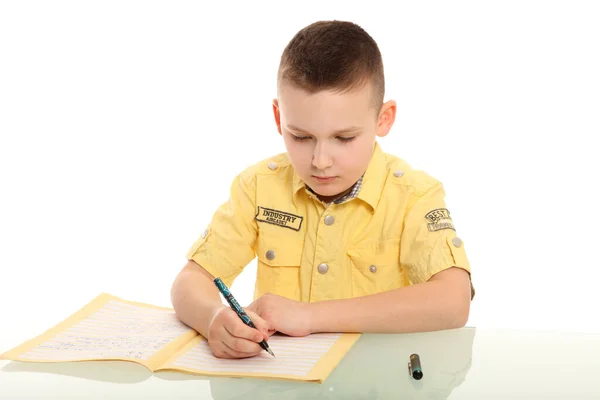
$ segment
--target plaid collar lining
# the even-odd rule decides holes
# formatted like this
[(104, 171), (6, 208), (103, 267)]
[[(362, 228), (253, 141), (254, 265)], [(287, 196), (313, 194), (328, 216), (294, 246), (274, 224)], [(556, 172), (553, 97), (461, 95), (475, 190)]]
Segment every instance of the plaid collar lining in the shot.
[(340, 204), (351, 199), (355, 198), (358, 194), (361, 188), (364, 174), (353, 186), (352, 190), (350, 192), (343, 196), (333, 201), (333, 203), (338, 204)]
[[(337, 204), (341, 204), (354, 198), (357, 197), (358, 194), (362, 186), (364, 174), (363, 175), (359, 180), (354, 184), (350, 192), (332, 201), (331, 203)], [(311, 192), (316, 194), (311, 188), (307, 186), (307, 189)]]

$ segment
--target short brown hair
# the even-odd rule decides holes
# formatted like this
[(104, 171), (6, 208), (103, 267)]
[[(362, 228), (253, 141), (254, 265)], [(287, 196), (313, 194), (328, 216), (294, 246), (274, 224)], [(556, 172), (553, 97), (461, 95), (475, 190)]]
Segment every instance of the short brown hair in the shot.
[(370, 81), (372, 85), (374, 106), (378, 112), (384, 100), (385, 84), (382, 58), (377, 44), (374, 40), (366, 31), (356, 24), (351, 22), (334, 20), (332, 21), (318, 21), (307, 26), (298, 32), (286, 46), (281, 57), (277, 79), (278, 93), (283, 82), (290, 83), (310, 93), (314, 93), (324, 90), (332, 90), (338, 93), (343, 93), (362, 88)]

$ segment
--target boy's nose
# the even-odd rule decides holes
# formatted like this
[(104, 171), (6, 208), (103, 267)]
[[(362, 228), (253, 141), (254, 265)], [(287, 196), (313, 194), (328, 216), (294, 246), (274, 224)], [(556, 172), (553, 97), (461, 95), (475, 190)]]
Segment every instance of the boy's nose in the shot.
[(314, 151), (312, 163), (314, 167), (320, 170), (325, 170), (332, 166), (333, 161), (331, 156), (322, 148), (316, 146)]

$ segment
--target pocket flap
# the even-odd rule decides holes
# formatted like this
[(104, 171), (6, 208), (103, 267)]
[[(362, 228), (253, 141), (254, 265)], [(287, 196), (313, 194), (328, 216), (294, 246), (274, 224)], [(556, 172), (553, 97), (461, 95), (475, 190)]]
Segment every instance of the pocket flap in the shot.
[(388, 265), (397, 266), (399, 263), (399, 239), (391, 239), (385, 241), (377, 242), (363, 243), (359, 248), (358, 246), (349, 248), (346, 253), (353, 261), (357, 267), (370, 268), (371, 265)]
[(303, 248), (302, 242), (292, 242), (285, 243), (281, 238), (261, 236), (259, 234), (257, 249), (257, 256), (262, 263), (274, 267), (299, 267), (301, 263), (302, 252)]

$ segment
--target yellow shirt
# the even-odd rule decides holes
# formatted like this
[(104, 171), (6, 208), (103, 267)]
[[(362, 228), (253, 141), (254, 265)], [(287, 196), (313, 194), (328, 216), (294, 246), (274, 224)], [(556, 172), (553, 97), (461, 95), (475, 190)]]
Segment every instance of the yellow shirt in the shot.
[(307, 302), (364, 296), (426, 281), (436, 273), (454, 266), (471, 271), (462, 241), (456, 235), (449, 212), (445, 207), (443, 185), (425, 172), (414, 170), (403, 160), (383, 152), (377, 142), (357, 196), (341, 204), (324, 204), (310, 191), (294, 171), (286, 152), (262, 161), (246, 169), (233, 180), (229, 200), (217, 209), (209, 226), (189, 250), (186, 256), (229, 285), (257, 255), (258, 260), (255, 299), (268, 292), (292, 299)]

